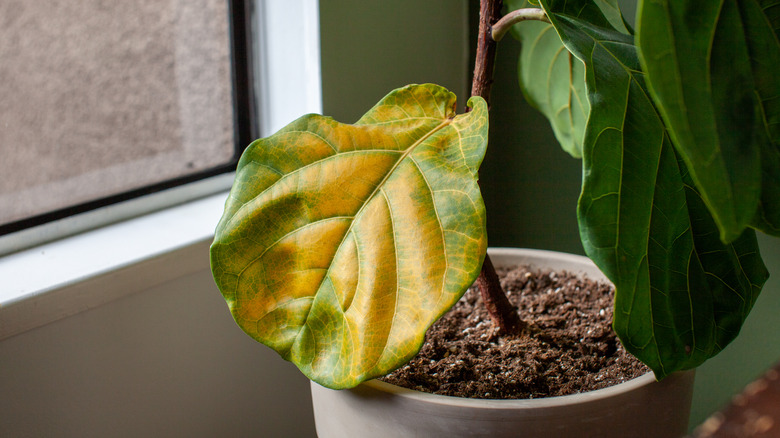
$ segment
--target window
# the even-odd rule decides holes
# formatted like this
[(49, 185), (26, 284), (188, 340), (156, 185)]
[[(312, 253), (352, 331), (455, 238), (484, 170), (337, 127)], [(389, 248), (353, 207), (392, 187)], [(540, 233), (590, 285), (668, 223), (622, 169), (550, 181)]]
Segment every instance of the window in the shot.
[[(232, 171), (223, 174), (140, 197), (0, 236), (0, 335), (0, 340), (166, 282), (183, 275), (208, 269), (207, 250), (233, 178)], [(232, 18), (233, 52), (246, 51), (245, 58), (232, 57), (234, 81), (233, 134), (241, 147), (257, 136), (268, 135), (304, 113), (321, 111), (321, 98), (319, 44), (319, 9), (317, 0), (248, 0), (229, 3), (234, 14), (243, 12), (236, 7), (243, 5), (244, 19)], [(4, 0), (0, 2), (0, 28), (10, 19), (8, 5), (28, 2)], [(167, 4), (221, 4), (210, 0), (177, 0)], [(258, 95), (259, 114), (251, 114), (252, 102), (240, 102), (252, 95)], [(241, 23), (252, 23), (253, 33), (239, 36)], [(0, 143), (1, 163), (11, 146)], [(35, 0), (51, 4), (81, 0)], [(258, 62), (242, 64), (250, 56)], [(242, 48), (244, 37), (252, 42)], [(97, 7), (102, 3), (89, 0)]]
[[(98, 0), (5, 0), (0, 3), (0, 146), (0, 235), (9, 234), (138, 197), (232, 171), (243, 148), (258, 134), (254, 106), (254, 92), (250, 40), (253, 2), (238, 0), (137, 0), (117, 2)], [(224, 189), (230, 183), (225, 177), (216, 187), (195, 189), (199, 193)], [(95, 221), (81, 221), (80, 228), (93, 226)]]

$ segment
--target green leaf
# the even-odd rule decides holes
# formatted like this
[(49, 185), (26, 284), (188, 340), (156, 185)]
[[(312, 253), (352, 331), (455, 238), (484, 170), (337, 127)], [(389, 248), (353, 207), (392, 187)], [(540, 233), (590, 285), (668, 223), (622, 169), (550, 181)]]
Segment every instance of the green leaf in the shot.
[[(581, 158), (584, 131), (590, 109), (586, 95), (583, 64), (566, 49), (552, 26), (548, 23), (533, 21), (517, 23), (512, 30), (512, 34), (523, 43), (518, 69), (520, 85), (526, 100), (547, 117), (550, 122), (557, 140), (565, 151), (576, 158)], [(511, 11), (530, 6), (524, 1), (510, 1), (506, 2)]]
[(628, 35), (633, 33), (626, 22), (620, 10), (619, 4), (618, 0), (594, 0), (594, 2), (599, 8), (604, 16), (615, 30)]
[(549, 1), (543, 0), (542, 4), (567, 48), (584, 62), (591, 111), (584, 139), (583, 168), (583, 187), (578, 209), (581, 236), (587, 253), (616, 286), (614, 328), (627, 350), (651, 367), (659, 379), (677, 370), (695, 367), (722, 349), (737, 333), (768, 275), (759, 255), (754, 233), (748, 229), (728, 245), (721, 242), (711, 216), (690, 180), (684, 164), (677, 156), (661, 119), (647, 91), (632, 38), (613, 29), (597, 26), (564, 12), (587, 9), (588, 0)]
[(391, 371), (410, 359), (420, 349), (426, 329), (460, 298), (477, 277), (486, 251), (485, 210), (477, 183), (477, 171), (485, 153), (488, 126), (487, 105), (482, 98), (470, 99), (471, 113), (455, 115), (455, 95), (436, 85), (415, 85), (392, 91), (354, 125), (342, 124), (320, 115), (305, 115), (270, 137), (254, 142), (241, 157), (236, 179), (210, 251), (213, 275), (239, 326), (255, 339), (277, 350), (282, 357), (295, 363), (307, 377), (329, 388), (346, 388)]
[[(520, 85), (526, 100), (548, 118), (556, 138), (563, 149), (575, 158), (581, 158), (584, 131), (590, 109), (586, 94), (583, 64), (566, 49), (551, 24), (535, 21), (526, 21), (516, 24), (512, 29), (513, 36), (523, 43), (518, 69)], [(596, 8), (589, 8), (586, 12), (590, 19), (603, 25), (610, 25), (620, 32), (629, 34), (616, 0), (596, 0)], [(509, 0), (505, 3), (510, 11), (533, 6), (527, 0)]]
[[(553, 11), (557, 14), (575, 17), (586, 22), (592, 26), (598, 27), (606, 30), (615, 31), (626, 34), (631, 32), (624, 32), (625, 27), (620, 12), (617, 0), (589, 0), (585, 1), (579, 0), (551, 0), (546, 2), (540, 2), (543, 9), (548, 12)], [(615, 22), (618, 22), (618, 27), (615, 27)]]
[[(777, 37), (772, 27), (772, 2), (760, 0), (704, 2), (689, 0), (655, 0), (640, 2), (637, 35), (642, 64), (647, 74), (648, 86), (676, 145), (720, 230), (721, 239), (728, 242), (740, 235), (745, 228), (754, 222), (762, 198), (762, 166), (765, 175), (771, 177), (780, 168), (768, 169), (761, 159), (771, 148), (769, 135), (774, 131), (776, 143), (780, 101), (780, 86)], [(780, 216), (775, 212), (765, 219), (778, 226)], [(780, 200), (776, 196), (762, 200), (770, 208)]]
[(750, 57), (756, 94), (760, 102), (761, 116), (769, 141), (761, 141), (762, 182), (761, 195), (759, 210), (752, 225), (758, 229), (775, 236), (780, 236), (780, 76), (778, 72), (780, 68), (780, 8), (775, 0), (759, 0), (739, 2), (740, 14), (745, 23), (746, 40)]

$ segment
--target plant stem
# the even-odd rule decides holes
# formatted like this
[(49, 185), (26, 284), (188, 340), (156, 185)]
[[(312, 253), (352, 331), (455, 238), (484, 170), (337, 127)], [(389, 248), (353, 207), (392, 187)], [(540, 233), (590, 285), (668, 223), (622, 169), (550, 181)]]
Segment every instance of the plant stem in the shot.
[(491, 33), (493, 24), (499, 21), (501, 17), (501, 11), (503, 4), (503, 0), (480, 0), (480, 11), (479, 30), (474, 73), (471, 92), (471, 96), (479, 96), (486, 100), (489, 107), (490, 101), (490, 91), (493, 83), (494, 65), (496, 50), (496, 41), (492, 39)]
[(485, 306), (492, 321), (501, 333), (510, 334), (514, 334), (518, 333), (524, 329), (526, 325), (520, 318), (516, 308), (510, 303), (502, 288), (497, 274), (487, 253), (480, 274), (476, 282)]
[[(493, 81), (494, 65), (496, 50), (496, 42), (491, 36), (492, 25), (501, 19), (502, 0), (480, 0), (480, 16), (478, 42), (471, 95), (483, 97), (489, 106), (490, 100), (490, 92)], [(494, 267), (488, 255), (486, 254), (480, 274), (476, 282), (486, 308), (494, 324), (504, 333), (518, 333), (525, 325), (521, 320), (516, 310), (509, 301), (501, 286)]]

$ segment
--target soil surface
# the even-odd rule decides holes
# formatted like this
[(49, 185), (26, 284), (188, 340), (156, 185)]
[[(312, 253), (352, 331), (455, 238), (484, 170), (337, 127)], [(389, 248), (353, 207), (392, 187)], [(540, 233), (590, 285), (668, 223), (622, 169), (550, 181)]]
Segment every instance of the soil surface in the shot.
[(502, 285), (528, 327), (521, 335), (509, 336), (496, 334), (478, 293), (473, 286), (455, 306), (428, 330), (425, 343), (418, 355), (406, 365), (381, 379), (389, 383), (421, 391), (452, 396), (489, 399), (527, 399), (572, 394), (612, 386), (648, 372), (648, 368), (624, 350), (611, 328), (614, 291), (610, 285), (591, 281), (566, 273), (530, 270), (524, 266), (512, 270), (498, 269)]

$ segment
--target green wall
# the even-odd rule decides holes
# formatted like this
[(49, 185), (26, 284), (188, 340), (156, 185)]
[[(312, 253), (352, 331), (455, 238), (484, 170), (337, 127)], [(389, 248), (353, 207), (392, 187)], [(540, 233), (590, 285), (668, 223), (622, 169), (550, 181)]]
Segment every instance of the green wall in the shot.
[(465, 67), (468, 59), (468, 35), (464, 33), (468, 14), (465, 0), (395, 0), (391, 2), (376, 0), (322, 0), (320, 4), (323, 99), (324, 113), (342, 122), (354, 122), (391, 90), (412, 83), (436, 83), (453, 91), (464, 106), (468, 77)]
[(480, 181), (487, 209), (489, 242), (491, 246), (505, 246), (547, 249), (583, 254), (576, 223), (576, 205), (581, 182), (581, 162), (571, 157), (559, 147), (545, 118), (524, 101), (517, 80), (517, 62), (520, 46), (516, 40), (508, 38), (499, 45), (496, 63), (495, 80), (491, 95), (490, 140), (486, 157), (480, 172)]
[[(324, 0), (320, 2), (321, 16), (324, 113), (344, 122), (356, 120), (391, 89), (410, 83), (436, 82), (452, 90), (465, 102), (471, 74), (470, 54), (473, 34), (468, 11), (476, 11), (476, 0), (398, 0), (393, 2), (345, 0)], [(480, 177), (488, 214), (488, 232), (491, 246), (514, 246), (550, 249), (576, 253), (583, 253), (577, 229), (575, 211), (581, 178), (580, 161), (572, 158), (559, 148), (545, 119), (523, 101), (516, 77), (519, 43), (508, 37), (499, 46), (491, 105), (491, 140)], [(761, 247), (767, 266), (775, 275), (766, 286), (738, 339), (717, 356), (698, 369), (691, 419), (691, 425), (698, 424), (724, 404), (747, 383), (780, 358), (780, 241), (761, 237)], [(624, 2), (633, 10), (631, 0)]]

